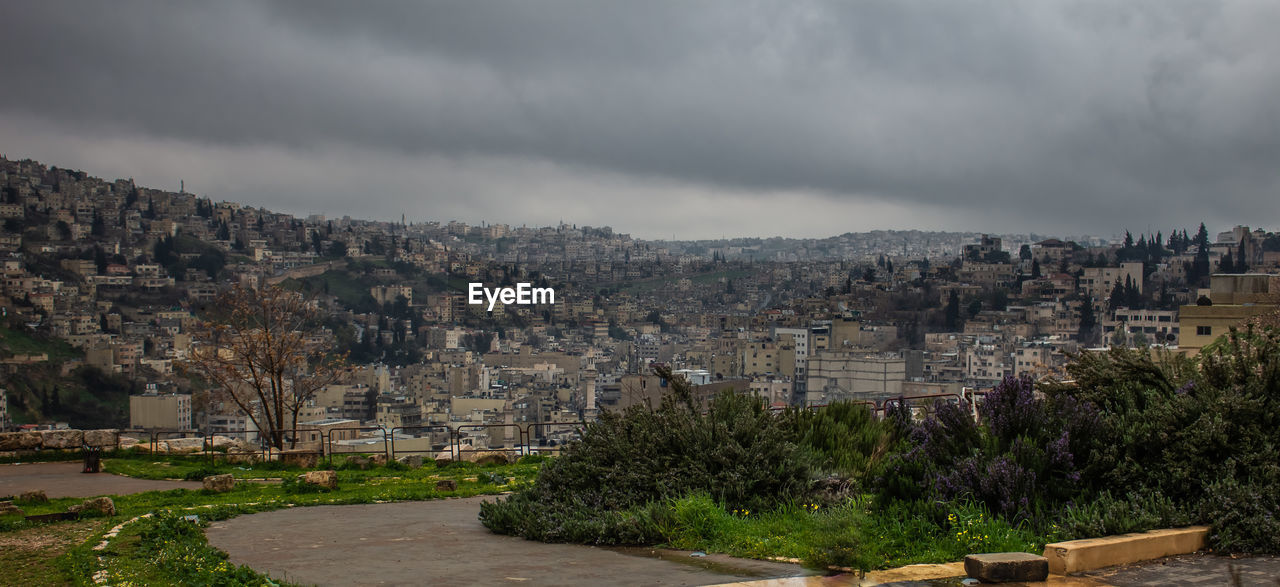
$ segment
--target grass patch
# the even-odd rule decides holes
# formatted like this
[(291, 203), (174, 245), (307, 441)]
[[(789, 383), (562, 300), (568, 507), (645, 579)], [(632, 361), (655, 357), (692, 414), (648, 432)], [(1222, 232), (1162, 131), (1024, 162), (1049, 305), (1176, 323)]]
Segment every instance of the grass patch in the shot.
[(721, 553), (747, 558), (766, 559), (779, 557), (800, 559), (818, 570), (833, 566), (870, 570), (912, 564), (953, 562), (973, 552), (1042, 552), (1045, 543), (1054, 540), (992, 518), (981, 505), (961, 504), (946, 512), (936, 512), (931, 508), (909, 508), (897, 505), (884, 509), (871, 509), (872, 498), (866, 496), (829, 507), (803, 503), (789, 504), (767, 512), (727, 509), (705, 495), (694, 495), (669, 502), (651, 517), (670, 548)]
[(50, 362), (58, 363), (68, 359), (82, 357), (83, 353), (65, 341), (59, 338), (39, 335), (13, 329), (6, 326), (0, 326), (0, 348), (15, 355), (22, 354), (34, 354), (47, 353)]

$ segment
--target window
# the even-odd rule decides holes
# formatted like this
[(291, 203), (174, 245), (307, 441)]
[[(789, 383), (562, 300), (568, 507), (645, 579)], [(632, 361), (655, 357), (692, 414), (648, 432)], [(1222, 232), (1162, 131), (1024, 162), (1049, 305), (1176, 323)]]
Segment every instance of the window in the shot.
[(1196, 334), (1200, 336), (1208, 336), (1212, 334), (1212, 330), (1211, 326), (1196, 326)]

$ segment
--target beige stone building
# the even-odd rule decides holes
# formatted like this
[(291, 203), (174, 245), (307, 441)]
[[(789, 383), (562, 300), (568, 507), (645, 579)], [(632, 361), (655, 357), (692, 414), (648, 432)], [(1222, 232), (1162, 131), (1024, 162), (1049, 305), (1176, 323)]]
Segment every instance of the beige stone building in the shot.
[(130, 397), (130, 427), (136, 429), (161, 430), (190, 430), (192, 426), (191, 396), (187, 394), (166, 394), (148, 393)]
[(1270, 274), (1216, 274), (1211, 276), (1209, 299), (1212, 305), (1192, 305), (1182, 306), (1179, 311), (1179, 350), (1191, 355), (1198, 354), (1202, 348), (1251, 318), (1280, 310), (1280, 275)]

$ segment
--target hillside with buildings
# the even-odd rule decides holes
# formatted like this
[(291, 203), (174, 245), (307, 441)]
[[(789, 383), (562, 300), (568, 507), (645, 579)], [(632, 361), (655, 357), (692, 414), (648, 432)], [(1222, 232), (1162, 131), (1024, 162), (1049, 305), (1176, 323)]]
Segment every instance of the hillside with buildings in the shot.
[[(674, 242), (639, 240), (605, 227), (563, 225), (537, 228), (453, 222), (378, 222), (317, 216), (302, 218), (245, 205), (103, 179), (30, 161), (0, 160), (0, 251), (4, 264), (2, 360), (8, 425), (113, 426), (254, 435), (250, 421), (235, 407), (209, 400), (200, 383), (174, 370), (192, 352), (192, 334), (212, 299), (234, 285), (253, 288), (278, 286), (303, 293), (323, 309), (322, 341), (351, 360), (342, 380), (319, 391), (302, 414), (310, 426), (379, 426), (411, 437), (419, 426), (474, 427), (471, 443), (499, 447), (522, 441), (513, 435), (487, 436), (484, 426), (538, 424), (528, 443), (551, 444), (564, 440), (570, 428), (606, 410), (657, 399), (663, 388), (650, 366), (666, 364), (709, 392), (727, 388), (763, 396), (774, 406), (822, 404), (844, 398), (880, 402), (901, 396), (969, 393), (992, 387), (1007, 375), (1058, 375), (1071, 353), (1100, 345), (1161, 346), (1194, 352), (1233, 325), (1274, 308), (1280, 241), (1276, 234), (1240, 226), (1217, 234), (1182, 228), (1112, 240), (908, 231), (850, 233), (826, 239), (742, 239)], [(469, 304), (468, 283), (501, 287), (523, 282), (555, 290), (554, 304)]]

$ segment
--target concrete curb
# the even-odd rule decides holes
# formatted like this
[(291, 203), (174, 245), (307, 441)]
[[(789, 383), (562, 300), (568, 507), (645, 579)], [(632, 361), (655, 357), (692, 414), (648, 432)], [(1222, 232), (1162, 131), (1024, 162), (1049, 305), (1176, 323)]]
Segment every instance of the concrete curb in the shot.
[(1209, 526), (1193, 526), (1185, 528), (1152, 530), (1148, 532), (1053, 543), (1045, 545), (1044, 556), (1048, 559), (1050, 574), (1063, 575), (1160, 558), (1174, 555), (1191, 553), (1206, 548)]

